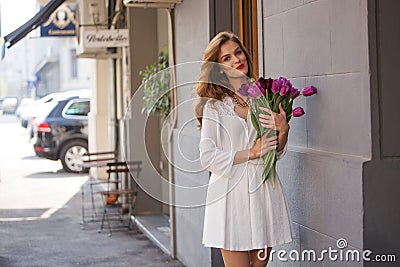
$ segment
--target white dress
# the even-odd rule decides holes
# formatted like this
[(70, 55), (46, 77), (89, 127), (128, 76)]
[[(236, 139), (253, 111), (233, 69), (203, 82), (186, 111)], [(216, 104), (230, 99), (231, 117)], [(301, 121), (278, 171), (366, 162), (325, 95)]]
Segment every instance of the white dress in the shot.
[[(225, 97), (223, 101), (208, 101), (204, 107), (201, 133), (200, 150), (201, 165), (212, 173), (208, 185), (203, 234), (203, 244), (208, 247), (221, 248), (228, 250), (241, 251), (271, 247), (292, 241), (294, 234), (290, 213), (279, 179), (276, 174), (274, 188), (270, 177), (265, 184), (261, 182), (261, 175), (263, 170), (262, 160), (250, 160), (245, 163), (232, 165), (236, 151), (250, 148), (254, 143), (257, 133), (251, 123), (250, 116), (245, 121), (234, 112), (234, 104), (230, 97)], [(277, 157), (281, 159), (286, 148)]]

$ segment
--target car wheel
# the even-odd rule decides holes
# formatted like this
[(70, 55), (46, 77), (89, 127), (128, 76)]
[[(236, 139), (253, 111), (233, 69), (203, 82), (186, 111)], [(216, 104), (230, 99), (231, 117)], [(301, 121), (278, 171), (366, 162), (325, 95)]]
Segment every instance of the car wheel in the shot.
[(70, 172), (76, 173), (83, 172), (87, 172), (88, 170), (89, 169), (84, 169), (79, 165), (83, 163), (84, 155), (84, 154), (88, 152), (87, 148), (88, 146), (87, 142), (83, 140), (74, 140), (65, 144), (62, 148), (60, 154), (60, 159), (63, 167), (65, 171)]

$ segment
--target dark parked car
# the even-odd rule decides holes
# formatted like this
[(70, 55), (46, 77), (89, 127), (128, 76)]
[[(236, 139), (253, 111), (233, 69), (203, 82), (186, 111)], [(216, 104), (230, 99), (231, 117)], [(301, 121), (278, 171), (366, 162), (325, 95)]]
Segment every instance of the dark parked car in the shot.
[(90, 98), (69, 97), (70, 98), (56, 102), (45, 117), (35, 119), (36, 127), (34, 150), (38, 156), (53, 160), (60, 160), (64, 169), (69, 172), (80, 172), (84, 171), (80, 165), (82, 163), (84, 155), (88, 150), (88, 129), (87, 116), (90, 109)]
[[(51, 93), (39, 99), (27, 104), (23, 106), (20, 105), (16, 112), (17, 117), (19, 117), (20, 121), (22, 127), (27, 128), (30, 120), (40, 115), (40, 106), (46, 106), (42, 104), (48, 103), (52, 101), (57, 100), (57, 96), (59, 98), (58, 100), (62, 99), (62, 93)], [(68, 97), (63, 97), (66, 98)]]

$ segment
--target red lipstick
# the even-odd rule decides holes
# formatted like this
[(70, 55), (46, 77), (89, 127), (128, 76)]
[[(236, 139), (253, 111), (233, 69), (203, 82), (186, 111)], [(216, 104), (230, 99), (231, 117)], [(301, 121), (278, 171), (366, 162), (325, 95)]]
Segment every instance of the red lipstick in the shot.
[(242, 70), (244, 68), (244, 64), (241, 64), (237, 67), (235, 68), (238, 70)]

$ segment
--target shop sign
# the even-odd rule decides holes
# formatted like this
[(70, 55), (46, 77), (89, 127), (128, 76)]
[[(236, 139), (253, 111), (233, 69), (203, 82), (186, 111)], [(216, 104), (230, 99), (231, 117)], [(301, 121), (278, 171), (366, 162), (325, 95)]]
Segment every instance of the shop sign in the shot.
[(117, 29), (95, 30), (91, 30), (85, 29), (82, 37), (84, 44), (85, 48), (96, 48), (117, 47), (121, 47), (128, 46), (128, 29)]
[(52, 13), (49, 17), (41, 26), (40, 33), (42, 37), (56, 36), (60, 37), (61, 36), (76, 36), (76, 18), (75, 20), (76, 13), (76, 4), (62, 4), (57, 10)]

